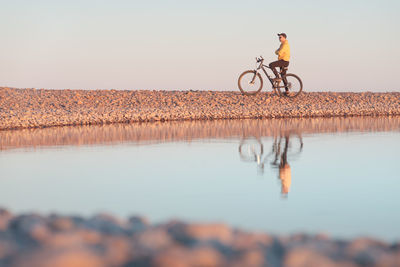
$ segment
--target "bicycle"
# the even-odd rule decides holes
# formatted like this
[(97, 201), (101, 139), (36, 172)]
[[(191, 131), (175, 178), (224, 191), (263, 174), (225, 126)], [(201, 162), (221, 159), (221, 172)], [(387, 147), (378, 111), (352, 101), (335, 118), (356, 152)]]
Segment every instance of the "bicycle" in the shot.
[[(259, 72), (261, 68), (271, 83), (273, 91), (278, 95), (281, 96), (283, 95), (287, 97), (293, 98), (297, 96), (301, 93), (303, 86), (301, 79), (297, 75), (290, 73), (286, 74), (288, 67), (281, 68), (280, 71), (281, 80), (276, 81), (270, 76), (268, 74), (265, 68), (272, 69), (268, 66), (263, 64), (264, 59), (261, 55), (260, 58), (256, 58), (256, 64), (259, 63), (258, 67), (254, 70), (248, 70), (242, 73), (239, 77), (238, 82), (238, 86), (243, 95), (254, 95), (260, 92), (263, 86), (263, 80)], [(280, 92), (282, 88), (286, 92)], [(283, 86), (280, 85), (281, 81), (283, 81)], [(248, 86), (249, 88), (245, 87)]]

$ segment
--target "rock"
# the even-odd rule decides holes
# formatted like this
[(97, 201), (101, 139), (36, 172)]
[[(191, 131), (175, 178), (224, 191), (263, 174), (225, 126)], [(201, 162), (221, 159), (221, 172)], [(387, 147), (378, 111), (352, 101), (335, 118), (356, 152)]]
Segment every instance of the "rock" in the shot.
[(169, 231), (172, 236), (178, 241), (184, 244), (189, 244), (200, 241), (217, 241), (223, 244), (225, 244), (231, 241), (233, 236), (232, 231), (230, 228), (223, 224), (189, 224), (177, 223), (170, 226)]
[(137, 216), (133, 216), (128, 219), (129, 225), (130, 230), (131, 230), (134, 232), (139, 232), (145, 230), (149, 225), (149, 221), (145, 218)]
[(191, 266), (211, 267), (224, 266), (224, 261), (221, 255), (216, 251), (210, 248), (206, 247), (198, 247), (191, 249), (184, 248), (180, 247), (174, 247), (156, 254), (152, 262), (152, 266), (164, 267), (168, 267), (172, 266), (177, 267), (193, 267)]
[(266, 234), (262, 233), (250, 233), (240, 232), (234, 236), (234, 238), (232, 241), (232, 247), (235, 249), (243, 250), (253, 248), (266, 247), (271, 246), (274, 241), (274, 238)]
[(47, 238), (50, 234), (50, 230), (47, 226), (47, 223), (45, 218), (39, 215), (35, 214), (31, 214), (27, 215), (23, 215), (16, 217), (12, 218), (9, 224), (8, 228), (10, 229), (23, 238), (36, 240), (40, 242)]
[(119, 234), (124, 234), (126, 231), (126, 223), (110, 215), (106, 214), (99, 214), (95, 216), (86, 221), (85, 226), (90, 229), (101, 232), (101, 233), (114, 234), (118, 235)]
[(4, 231), (8, 226), (8, 224), (12, 217), (12, 214), (8, 211), (4, 209), (0, 208), (0, 231)]
[(74, 221), (69, 218), (63, 217), (55, 217), (57, 218), (52, 218), (49, 224), (51, 228), (57, 231), (65, 231), (73, 229), (74, 225)]
[(126, 238), (122, 237), (118, 237), (112, 236), (104, 240), (103, 246), (105, 247), (105, 251), (104, 256), (106, 262), (106, 266), (123, 266), (132, 256), (132, 249), (131, 242)]
[(229, 266), (236, 267), (240, 267), (244, 266), (249, 267), (253, 267), (270, 266), (267, 262), (266, 258), (263, 251), (259, 249), (250, 249), (252, 250), (247, 250), (239, 255), (239, 256), (234, 258), (229, 264)]
[(298, 248), (288, 252), (285, 256), (283, 262), (283, 267), (322, 267), (320, 266), (329, 267), (337, 267), (341, 266), (346, 267), (356, 267), (357, 265), (346, 261), (336, 262), (324, 255), (312, 250), (305, 248)]
[(147, 252), (148, 251), (153, 252), (168, 248), (174, 244), (174, 242), (166, 230), (161, 227), (158, 227), (154, 228), (150, 228), (142, 232), (141, 232), (135, 236), (135, 242), (138, 248), (142, 249)]
[(41, 251), (26, 255), (22, 255), (20, 259), (19, 257), (14, 265), (16, 267), (36, 266), (34, 267), (72, 267), (70, 266), (79, 267), (106, 267), (105, 262), (97, 255), (91, 251), (83, 249), (72, 249), (68, 250), (55, 251), (51, 250)]

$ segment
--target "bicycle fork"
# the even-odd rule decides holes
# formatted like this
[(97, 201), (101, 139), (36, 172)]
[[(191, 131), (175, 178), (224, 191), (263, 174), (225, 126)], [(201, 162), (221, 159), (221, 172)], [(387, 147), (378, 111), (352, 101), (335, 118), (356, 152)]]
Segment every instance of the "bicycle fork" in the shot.
[(252, 84), (253, 85), (255, 81), (256, 75), (257, 77), (258, 71), (256, 70), (254, 70), (254, 75), (252, 79), (249, 84)]

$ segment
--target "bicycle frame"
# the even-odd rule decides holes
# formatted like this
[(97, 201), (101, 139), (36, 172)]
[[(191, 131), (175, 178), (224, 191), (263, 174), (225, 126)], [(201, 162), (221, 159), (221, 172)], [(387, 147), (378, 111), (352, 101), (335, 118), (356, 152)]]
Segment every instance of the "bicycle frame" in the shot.
[[(278, 88), (286, 88), (284, 87), (289, 86), (291, 85), (276, 86), (274, 83), (273, 78), (270, 77), (265, 69), (266, 68), (273, 70), (268, 66), (263, 64), (264, 60), (265, 59), (261, 57), (260, 59), (257, 59), (257, 64), (258, 62), (260, 63), (258, 67), (255, 70), (255, 74), (253, 79), (253, 81), (260, 69), (262, 69), (265, 75), (266, 75), (270, 82), (272, 86), (274, 92), (278, 94), (279, 93), (275, 90)], [(280, 77), (282, 78), (283, 81), (284, 79), (284, 77)]]

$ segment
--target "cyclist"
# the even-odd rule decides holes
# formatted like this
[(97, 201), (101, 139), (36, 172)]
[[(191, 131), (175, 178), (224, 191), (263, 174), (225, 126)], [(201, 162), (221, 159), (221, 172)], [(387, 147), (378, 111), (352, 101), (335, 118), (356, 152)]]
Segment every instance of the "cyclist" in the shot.
[[(269, 66), (271, 68), (274, 73), (276, 77), (273, 81), (279, 82), (283, 80), (279, 77), (278, 71), (277, 73), (276, 67), (285, 68), (283, 67), (288, 67), (289, 63), (290, 55), (290, 48), (287, 38), (286, 40), (287, 36), (285, 33), (278, 33), (279, 39), (281, 43), (280, 47), (275, 52), (276, 55), (278, 55), (278, 60), (270, 63)], [(284, 75), (286, 74), (286, 70), (283, 70), (282, 74)]]
[(290, 189), (291, 183), (291, 170), (290, 166), (287, 161), (287, 155), (289, 144), (289, 139), (290, 135), (286, 135), (285, 138), (285, 145), (283, 153), (281, 154), (281, 158), (279, 166), (279, 178), (281, 181), (281, 193), (283, 197), (287, 197)]

